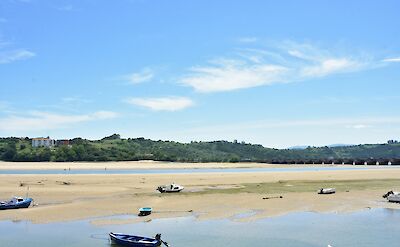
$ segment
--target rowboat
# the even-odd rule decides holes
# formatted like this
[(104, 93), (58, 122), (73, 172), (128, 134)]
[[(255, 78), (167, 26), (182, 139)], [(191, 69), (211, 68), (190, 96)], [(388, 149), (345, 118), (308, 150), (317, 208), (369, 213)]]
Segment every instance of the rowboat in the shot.
[(157, 234), (154, 238), (143, 237), (139, 236), (116, 233), (110, 232), (109, 235), (112, 242), (119, 245), (123, 246), (134, 247), (156, 247), (161, 246), (162, 242), (163, 243), (167, 246), (168, 246), (166, 243), (161, 240), (161, 234)]
[(335, 188), (320, 188), (322, 189), (318, 190), (318, 194), (332, 194), (336, 192)]
[(139, 209), (139, 212), (138, 216), (146, 216), (151, 214), (152, 212), (152, 208), (150, 207), (143, 207)]
[(32, 198), (13, 197), (11, 200), (7, 201), (1, 201), (0, 204), (0, 210), (12, 209), (27, 208), (28, 208), (33, 200)]
[(183, 190), (184, 188), (183, 186), (173, 183), (172, 184), (166, 185), (162, 185), (157, 188), (158, 191), (162, 193), (166, 193), (179, 192)]
[(391, 191), (387, 192), (387, 193), (383, 195), (383, 198), (385, 198), (390, 202), (400, 203), (400, 192), (392, 191)]

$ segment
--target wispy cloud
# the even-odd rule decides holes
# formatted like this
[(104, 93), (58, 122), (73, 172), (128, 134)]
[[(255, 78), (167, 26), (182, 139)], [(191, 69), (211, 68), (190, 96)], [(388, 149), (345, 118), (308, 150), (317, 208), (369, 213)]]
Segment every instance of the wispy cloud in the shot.
[(0, 101), (0, 111), (2, 111), (8, 108), (9, 107), (9, 103), (5, 101)]
[(352, 125), (348, 126), (349, 128), (358, 129), (363, 129), (372, 127), (370, 125), (360, 124), (354, 124), (356, 125)]
[(156, 111), (178, 111), (193, 106), (194, 104), (192, 100), (188, 98), (184, 97), (161, 97), (159, 98), (131, 98), (125, 101), (127, 102), (127, 103), (140, 106)]
[(202, 93), (229, 91), (238, 89), (249, 88), (258, 86), (292, 82), (324, 77), (334, 74), (354, 72), (367, 68), (371, 65), (371, 61), (367, 58), (353, 55), (341, 55), (306, 44), (300, 44), (288, 43), (279, 47), (271, 48), (272, 51), (265, 49), (243, 49), (235, 58), (219, 58), (209, 62), (203, 66), (195, 66), (189, 69), (189, 73), (181, 78), (181, 84), (192, 87), (197, 91)]
[(23, 49), (17, 49), (19, 50), (5, 51), (0, 51), (0, 64), (3, 64), (15, 62), (15, 61), (28, 59), (37, 55), (33, 52)]
[(152, 69), (148, 68), (145, 68), (141, 70), (141, 71), (126, 75), (125, 75), (121, 77), (122, 79), (127, 81), (132, 84), (137, 84), (149, 81), (154, 78), (154, 72)]
[(57, 10), (69, 12), (77, 11), (80, 10), (75, 7), (71, 5), (63, 5), (65, 6), (58, 7)]
[(253, 43), (258, 41), (258, 38), (254, 37), (242, 37), (238, 39), (239, 42), (244, 43)]
[(84, 97), (76, 96), (72, 96), (70, 97), (65, 97), (61, 98), (61, 100), (63, 103), (72, 104), (78, 104), (89, 103), (93, 101)]
[(43, 130), (56, 129), (68, 127), (73, 124), (92, 121), (109, 119), (117, 117), (119, 115), (117, 113), (108, 111), (99, 111), (89, 114), (71, 115), (57, 114), (53, 113), (36, 111), (32, 111), (24, 116), (18, 115), (13, 115), (2, 118), (0, 118), (0, 131), (32, 131)]
[(7, 21), (8, 20), (4, 18), (0, 18), (0, 23), (6, 23)]
[(191, 69), (192, 75), (185, 77), (182, 81), (183, 83), (192, 87), (197, 91), (206, 93), (210, 92), (229, 91), (239, 89), (271, 84), (282, 79), (288, 69), (288, 68), (282, 66), (265, 64), (254, 64), (250, 65), (248, 64), (227, 62), (222, 61), (209, 67), (194, 67)]
[(306, 66), (300, 69), (300, 77), (307, 78), (317, 77), (321, 77), (336, 73), (343, 73), (348, 72), (355, 71), (362, 68), (365, 65), (359, 61), (353, 60), (349, 58), (330, 58), (320, 61), (318, 64), (310, 66)]
[(400, 117), (376, 117), (366, 118), (361, 117), (345, 118), (336, 118), (314, 119), (303, 119), (281, 120), (263, 120), (247, 122), (234, 123), (219, 125), (207, 126), (203, 126), (198, 128), (194, 128), (190, 131), (196, 132), (219, 131), (226, 130), (233, 131), (237, 131), (245, 129), (272, 129), (290, 127), (290, 128), (299, 127), (324, 127), (349, 128), (360, 129), (369, 128), (375, 126), (390, 124), (400, 124)]
[(384, 62), (400, 62), (400, 57), (395, 57), (391, 58), (387, 58), (382, 60)]

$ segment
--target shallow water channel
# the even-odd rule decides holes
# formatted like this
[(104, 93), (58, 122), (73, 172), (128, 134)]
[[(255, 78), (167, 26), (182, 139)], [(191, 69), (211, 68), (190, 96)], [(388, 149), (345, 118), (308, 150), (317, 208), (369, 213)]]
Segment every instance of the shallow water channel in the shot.
[[(110, 246), (108, 239), (108, 232), (112, 231), (147, 236), (153, 236), (157, 233), (162, 233), (162, 238), (172, 246), (180, 247), (221, 246), (238, 247), (251, 246), (288, 247), (347, 246), (379, 246), (392, 247), (399, 246), (398, 237), (400, 230), (400, 210), (386, 209), (367, 209), (356, 213), (340, 214), (333, 213), (325, 214), (308, 212), (288, 214), (284, 216), (269, 218), (248, 222), (239, 221), (234, 218), (219, 220), (197, 220), (194, 216), (154, 220), (146, 223), (120, 224), (97, 226), (89, 223), (94, 220), (111, 219), (110, 222), (132, 218), (137, 216), (125, 215), (59, 223), (41, 224), (35, 224), (25, 221), (14, 222), (10, 221), (0, 221), (0, 247), (20, 247), (25, 246), (36, 247), (95, 247)], [(241, 219), (244, 216), (237, 216)]]

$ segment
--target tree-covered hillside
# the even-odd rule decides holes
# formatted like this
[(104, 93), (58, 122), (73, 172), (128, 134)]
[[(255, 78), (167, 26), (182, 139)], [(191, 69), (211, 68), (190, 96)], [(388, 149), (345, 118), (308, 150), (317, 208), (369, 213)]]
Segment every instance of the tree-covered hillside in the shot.
[(70, 145), (62, 145), (49, 148), (44, 147), (32, 148), (31, 138), (0, 138), (0, 159), (4, 161), (119, 161), (142, 160), (172, 161), (189, 162), (242, 162), (246, 161), (276, 163), (301, 163), (344, 162), (348, 163), (354, 161), (359, 163), (380, 161), (396, 163), (400, 161), (400, 144), (396, 142), (385, 144), (374, 144), (338, 147), (309, 147), (305, 149), (273, 149), (253, 144), (222, 141), (181, 143), (170, 141), (155, 141), (143, 138), (121, 139), (119, 135), (115, 134), (100, 140), (89, 140), (78, 138), (70, 140)]

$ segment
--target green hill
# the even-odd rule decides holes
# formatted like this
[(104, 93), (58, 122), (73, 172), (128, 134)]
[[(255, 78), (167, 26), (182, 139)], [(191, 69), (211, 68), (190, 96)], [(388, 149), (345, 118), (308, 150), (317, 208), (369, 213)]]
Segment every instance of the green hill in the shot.
[(69, 146), (57, 146), (49, 148), (42, 147), (38, 148), (32, 147), (30, 138), (0, 138), (0, 159), (4, 161), (119, 161), (146, 160), (192, 162), (257, 162), (280, 163), (302, 163), (343, 162), (350, 163), (354, 161), (358, 163), (379, 161), (384, 163), (390, 161), (394, 164), (400, 162), (400, 143), (392, 142), (385, 144), (373, 144), (337, 147), (309, 147), (305, 149), (273, 149), (253, 144), (223, 141), (181, 143), (170, 141), (157, 141), (141, 138), (135, 138), (121, 139), (119, 135), (115, 134), (100, 140), (89, 140), (78, 138), (72, 139)]

